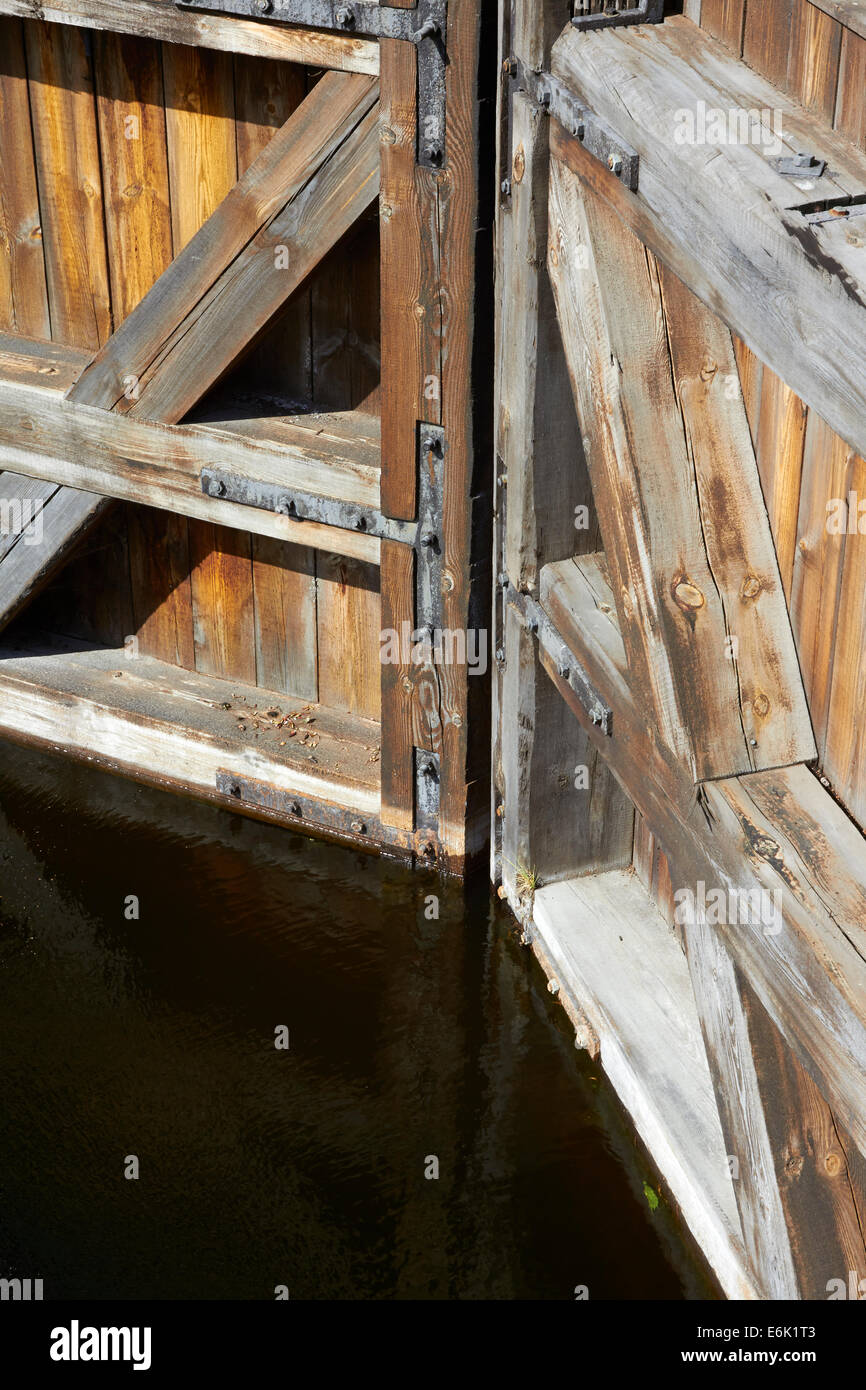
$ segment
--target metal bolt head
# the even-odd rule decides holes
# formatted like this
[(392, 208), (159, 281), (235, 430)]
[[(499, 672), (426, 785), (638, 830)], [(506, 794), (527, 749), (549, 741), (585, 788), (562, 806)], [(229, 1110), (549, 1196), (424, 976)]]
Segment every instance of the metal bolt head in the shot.
[(497, 479), (497, 483), (500, 488), (507, 487), (507, 474), (500, 474)]
[(277, 503), (275, 509), (278, 514), (288, 516), (292, 513), (294, 505), (292, 499), (288, 497), (281, 497)]
[(623, 165), (622, 164), (622, 159), (620, 155), (613, 153), (608, 157), (608, 168), (616, 175), (621, 174)]
[(537, 634), (539, 630), (539, 622), (537, 618), (530, 618), (527, 625), (530, 633)]
[(501, 193), (506, 197), (510, 196), (511, 192), (511, 181), (507, 178), (502, 180), (500, 187)]
[(443, 158), (443, 151), (441, 145), (437, 142), (431, 142), (426, 149), (426, 155), (431, 164), (437, 165), (441, 163)]
[(227, 490), (226, 484), (220, 480), (216, 480), (211, 483), (210, 491), (212, 496), (223, 496), (226, 494)]
[(507, 573), (503, 571), (498, 576), (498, 582), (499, 586), (506, 590), (509, 586), (509, 578)]
[(425, 38), (432, 37), (440, 33), (440, 28), (437, 22), (433, 18), (428, 18), (411, 36), (413, 41), (416, 45), (420, 44)]
[(354, 833), (362, 835), (366, 833), (366, 824), (361, 821), (353, 821), (351, 824), (351, 828)]
[(290, 813), (295, 816), (301, 816), (301, 807), (299, 803), (295, 801), (291, 803), (290, 808)]
[(558, 673), (563, 680), (568, 680), (570, 673), (570, 668), (565, 665), (561, 665), (558, 669)]
[(598, 728), (602, 723), (603, 717), (600, 711), (594, 708), (590, 716), (592, 724)]
[(425, 532), (422, 536), (422, 545), (428, 548), (434, 548), (437, 544), (438, 538), (434, 532)]
[(273, 0), (254, 0), (254, 8), (256, 12), (263, 15), (271, 12), (273, 8)]
[(495, 654), (495, 658), (498, 663), (503, 663), (505, 660), (505, 650), (501, 647), (497, 647)]
[(341, 6), (335, 12), (335, 20), (340, 27), (349, 28), (353, 26), (355, 22), (355, 17), (350, 7), (346, 6)]

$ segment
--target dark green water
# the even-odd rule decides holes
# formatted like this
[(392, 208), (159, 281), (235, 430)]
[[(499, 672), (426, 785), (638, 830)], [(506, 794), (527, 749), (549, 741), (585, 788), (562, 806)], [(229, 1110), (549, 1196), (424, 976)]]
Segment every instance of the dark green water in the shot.
[[(717, 1296), (666, 1201), (651, 1211), (642, 1184), (653, 1180), (625, 1117), (599, 1069), (580, 1052), (537, 967), (513, 938), (511, 920), (483, 888), (469, 896), (460, 886), (132, 784), (53, 756), (0, 743), (0, 1276), (44, 1279), (45, 1298), (271, 1299), (282, 1284), (294, 1299), (570, 1299), (585, 1284), (591, 1299), (673, 1299)], [(131, 894), (140, 898), (140, 920), (126, 920), (123, 904)], [(273, 1047), (278, 1025), (290, 1029), (289, 1051)], [(429, 894), (439, 897), (439, 920), (424, 917)], [(438, 1157), (439, 1180), (425, 1179), (425, 1161)], [(123, 1177), (130, 1155), (138, 1158), (140, 1178)]]

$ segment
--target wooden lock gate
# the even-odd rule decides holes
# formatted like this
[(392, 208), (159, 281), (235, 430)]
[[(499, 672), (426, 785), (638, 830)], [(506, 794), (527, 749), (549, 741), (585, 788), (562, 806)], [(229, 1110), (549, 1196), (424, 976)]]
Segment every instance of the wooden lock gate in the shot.
[(866, 16), (861, 0), (575, 0), (420, 0), (420, 4), (278, 0), (0, 0), (0, 730), (238, 810), (461, 873), (485, 857), (578, 1033), (605, 1066), (665, 1182), (729, 1297), (820, 1298), (866, 1276), (866, 861), (862, 697), (866, 679)]

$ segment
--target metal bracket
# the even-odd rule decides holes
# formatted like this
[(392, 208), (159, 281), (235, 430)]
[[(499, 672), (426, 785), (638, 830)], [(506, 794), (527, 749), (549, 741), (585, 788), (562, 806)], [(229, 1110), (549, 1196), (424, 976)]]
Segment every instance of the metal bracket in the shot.
[[(610, 0), (601, 13), (581, 13), (574, 16), (571, 21), (572, 25), (579, 30), (588, 30), (648, 23), (662, 23), (664, 16), (664, 0), (640, 0), (637, 5), (626, 9), (616, 10), (614, 0)], [(579, 9), (586, 10), (590, 0), (577, 0)]]
[(441, 625), (444, 485), (444, 460), (447, 447), (443, 428), (436, 425), (420, 424), (418, 428), (418, 520), (409, 521), (387, 517), (380, 510), (210, 468), (203, 469), (200, 474), (201, 490), (207, 496), (231, 503), (273, 512), (298, 522), (311, 522), (408, 545), (416, 550), (416, 599), (418, 624), (435, 628)]
[(603, 164), (631, 191), (638, 190), (640, 157), (638, 153), (563, 84), (549, 73), (531, 71), (519, 60), (513, 57), (506, 62), (506, 70), (516, 89), (525, 92), (534, 103), (559, 122), (566, 131), (577, 139), (592, 156)]
[(788, 177), (819, 178), (824, 174), (827, 162), (805, 151), (792, 156), (784, 156), (772, 160), (771, 165), (778, 174)]
[(446, 447), (444, 430), (439, 426), (420, 423), (418, 429), (418, 511), (415, 577), (416, 627), (428, 629), (431, 635), (442, 626), (443, 531), (444, 511), (444, 462)]
[(592, 724), (610, 738), (613, 732), (613, 712), (592, 684), (590, 678), (577, 661), (541, 605), (530, 596), (515, 589), (504, 572), (500, 577), (500, 585), (506, 592), (506, 602), (511, 604), (519, 611), (528, 631), (537, 637), (539, 647), (544, 650), (555, 666), (559, 677), (568, 684), (586, 711)]
[(247, 478), (207, 467), (201, 471), (201, 488), (205, 495), (237, 504), (274, 512), (297, 521), (310, 521), (379, 538), (392, 540), (415, 546), (418, 539), (418, 523), (387, 518), (378, 510), (336, 499), (319, 496), (276, 484)]
[(414, 755), (415, 817), (415, 830), (426, 830), (438, 833), (440, 809), (440, 762), (438, 754), (425, 751), (416, 747), (413, 751)]
[(179, 9), (213, 11), (279, 22), (300, 27), (326, 30), (352, 36), (401, 40), (413, 43), (417, 51), (417, 162), (423, 166), (437, 169), (443, 166), (446, 153), (446, 132), (447, 0), (419, 0), (415, 8), (401, 8), (360, 0), (343, 3), (339, 0), (173, 0)]

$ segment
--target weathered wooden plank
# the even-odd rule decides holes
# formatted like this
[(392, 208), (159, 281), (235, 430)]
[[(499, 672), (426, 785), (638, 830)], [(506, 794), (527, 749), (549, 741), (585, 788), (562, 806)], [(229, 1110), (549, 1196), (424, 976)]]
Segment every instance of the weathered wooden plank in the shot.
[[(0, 625), (4, 625), (19, 612), (69, 555), (75, 543), (110, 503), (104, 498), (65, 487), (55, 488), (48, 497), (32, 499), (33, 487), (21, 487), (14, 473), (4, 472), (0, 477), (0, 514), (5, 510), (12, 518), (11, 532), (17, 532), (18, 540), (0, 556)], [(18, 506), (17, 525), (14, 507), (15, 502)]]
[(717, 889), (723, 894), (718, 930), (734, 962), (750, 982), (777, 1027), (861, 1149), (866, 1153), (866, 889), (862, 836), (806, 767), (800, 766), (704, 783), (698, 795), (647, 723), (643, 693), (631, 694), (625, 653), (602, 560), (584, 558), (554, 566), (542, 582), (558, 604), (547, 601), (551, 618), (604, 701), (616, 711), (612, 738), (596, 731), (583, 707), (544, 654), (545, 669), (605, 757), (624, 789), (652, 826), (670, 859), (672, 884), (695, 895)]
[[(281, 516), (204, 495), (199, 476), (205, 467), (372, 507), (378, 507), (378, 423), (374, 417), (347, 416), (250, 419), (225, 412), (219, 423), (170, 427), (73, 404), (61, 396), (62, 389), (83, 359), (34, 353), (14, 355), (4, 351), (0, 340), (0, 395), (0, 466), (35, 477), (200, 518), (316, 548), (335, 550), (376, 562), (380, 544), (374, 537)], [(34, 384), (59, 380), (60, 388)]]
[(769, 529), (762, 511), (757, 471), (729, 333), (674, 276), (659, 267), (605, 203), (581, 191), (576, 175), (555, 160), (552, 165), (549, 264), (575, 396), (590, 445), (588, 462), (632, 677), (650, 700), (661, 735), (697, 780), (814, 758), (815, 747)]
[(866, 38), (846, 29), (843, 33), (840, 60), (839, 83), (835, 116), (835, 127), (862, 150), (866, 150)]
[(842, 25), (848, 28), (858, 35), (866, 36), (866, 0), (811, 0), (814, 7), (835, 19)]
[(754, 451), (757, 447), (763, 376), (763, 365), (741, 340), (734, 337), (734, 348), (740, 379), (740, 384), (749, 425)]
[(365, 218), (354, 232), (326, 257), (311, 279), (312, 398), (319, 411), (360, 409), (366, 411), (378, 409), (380, 366), (379, 336), (380, 322), (379, 230), (375, 221)]
[(381, 675), (378, 637), (381, 627), (381, 611), (378, 570), (368, 564), (337, 555), (323, 554), (317, 557), (317, 616), (320, 699), (329, 706), (369, 719), (377, 719), (380, 707), (380, 687)]
[(94, 62), (113, 320), (116, 326), (124, 321), (172, 260), (172, 236), (161, 51), (156, 43), (102, 32), (94, 36)]
[(51, 335), (38, 193), (30, 124), (30, 112), (22, 27), (18, 19), (4, 18), (0, 20), (0, 45), (4, 58), (0, 79), (0, 128), (11, 134), (0, 142), (0, 330), (48, 339)]
[[(812, 412), (808, 413), (791, 596), (792, 623), (820, 759), (824, 754), (834, 665), (833, 660), (846, 539), (849, 480), (853, 462), (850, 449)], [(840, 507), (835, 510), (836, 523), (832, 527), (827, 499), (845, 500), (844, 516), (839, 517)]]
[(388, 515), (408, 519), (415, 515), (417, 423), (441, 424), (443, 308), (441, 298), (440, 197), (441, 175), (416, 164), (417, 119), (415, 55), (403, 41), (383, 40), (381, 46), (382, 77), (380, 226), (381, 230), (382, 335), (381, 388), (383, 428), (383, 457), (389, 461), (383, 479), (383, 508)]
[(254, 587), (257, 684), (261, 686), (312, 701), (318, 700), (315, 552), (311, 549), (278, 542), (269, 537), (253, 536), (252, 541), (253, 583)]
[(791, 389), (766, 367), (763, 372), (761, 409), (756, 452), (764, 498), (773, 534), (785, 594), (790, 596), (797, 536), (797, 522), (807, 421), (807, 412), (803, 403)]
[[(822, 763), (834, 791), (861, 825), (866, 827), (866, 755), (863, 705), (866, 683), (866, 546), (859, 530), (847, 536), (837, 615), (833, 673), (827, 721), (826, 741)], [(864, 525), (862, 515), (847, 509), (853, 492), (855, 505), (866, 497), (866, 462), (857, 455), (850, 460), (848, 491), (844, 494), (849, 528)]]
[(83, 34), (46, 24), (30, 24), (25, 27), (27, 64), (52, 336), (61, 342), (95, 351), (110, 335), (111, 321), (100, 161), (91, 65)]
[(256, 681), (256, 652), (251, 547), (251, 535), (197, 520), (189, 525), (189, 535), (196, 670), (205, 674), (254, 685)]
[[(83, 373), (70, 398), (108, 409), (125, 407), (137, 417), (176, 422), (192, 407), (377, 194), (376, 86), (366, 77), (328, 73), (270, 143), (107, 346)], [(123, 381), (135, 378), (135, 395), (124, 397)]]
[[(378, 43), (374, 40), (280, 25), (271, 21), (262, 22), (231, 16), (185, 12), (164, 0), (49, 0), (38, 7), (39, 17), (59, 26), (75, 26), (99, 30), (103, 29), (160, 40), (172, 45), (187, 45), (332, 69), (376, 74), (378, 70)], [(0, 13), (30, 19), (35, 15), (32, 0), (0, 0)]]
[[(0, 725), (6, 734), (45, 741), (132, 775), (157, 779), (160, 783), (214, 798), (217, 770), (229, 768), (293, 793), (329, 801), (374, 817), (378, 811), (377, 769), (368, 751), (378, 743), (377, 725), (319, 705), (311, 707), (235, 680), (229, 683), (194, 672), (187, 672), (145, 656), (132, 661), (124, 649), (93, 650), (85, 644), (40, 643), (35, 637), (27, 649), (0, 648)], [(279, 719), (254, 719), (252, 713), (276, 707), (281, 717), (296, 714), (296, 728), (308, 714), (313, 716), (317, 740), (288, 737), (288, 725), (279, 730)]]
[[(511, 205), (500, 210), (499, 282), (502, 301), (496, 366), (498, 375), (497, 448), (503, 464), (507, 489), (505, 568), (516, 587), (531, 592), (537, 587), (540, 566), (584, 549), (597, 549), (591, 492), (546, 263), (548, 161), (546, 115), (518, 91), (512, 105)], [(586, 525), (578, 509), (586, 508)]]
[(687, 448), (697, 484), (702, 532), (716, 588), (723, 599), (729, 660), (735, 668), (743, 726), (762, 754), (754, 758), (753, 767), (782, 765), (815, 757), (815, 743), (771, 535), (761, 504), (760, 482), (729, 332), (671, 272), (662, 267), (660, 282), (675, 388), (685, 427)]
[(740, 980), (723, 942), (702, 916), (696, 914), (683, 928), (688, 964), (725, 1141), (728, 1168), (732, 1178), (746, 1249), (763, 1298), (790, 1299), (798, 1297), (798, 1284), (774, 1162), (774, 1152), (767, 1125), (747, 1017), (741, 997)]
[(743, 40), (743, 57), (748, 64), (766, 76), (777, 85), (784, 88), (787, 76), (790, 45), (795, 10), (805, 6), (803, 0), (747, 0)]
[(0, 563), (13, 547), (18, 544), (23, 532), (35, 533), (34, 522), (46, 503), (58, 490), (54, 483), (34, 479), (8, 472), (0, 473)]
[(195, 660), (188, 524), (186, 516), (140, 506), (128, 506), (127, 517), (134, 625), (141, 654), (190, 670), (195, 670)]
[(747, 1266), (718, 1113), (687, 966), (676, 939), (654, 909), (636, 877), (621, 870), (571, 879), (540, 890), (536, 897), (534, 927), (553, 966), (558, 986), (574, 996), (599, 1037), (602, 1063), (698, 1241), (708, 1255), (729, 1297), (753, 1298), (756, 1290)]
[[(439, 185), (443, 323), (442, 358), (442, 422), (447, 443), (444, 465), (443, 627), (449, 632), (480, 635), (488, 629), (491, 605), (490, 510), (494, 448), (491, 426), (493, 419), (492, 379), (488, 369), (490, 347), (482, 327), (489, 313), (493, 274), (487, 195), (489, 172), (494, 166), (494, 132), (490, 99), (494, 75), (481, 56), (493, 50), (493, 12), (475, 0), (455, 6), (448, 23), (449, 47), (447, 149), (448, 170)], [(468, 862), (479, 853), (486, 853), (490, 821), (490, 701), (487, 683), (455, 663), (440, 667), (438, 716), (442, 738), (441, 838)]]
[[(640, 191), (633, 195), (557, 127), (551, 132), (556, 152), (598, 189), (649, 246), (718, 314), (779, 377), (855, 448), (866, 449), (863, 375), (859, 367), (866, 349), (866, 288), (859, 283), (855, 247), (845, 241), (844, 227), (808, 224), (798, 209), (815, 199), (840, 199), (866, 191), (866, 159), (787, 96), (735, 60), (724, 47), (676, 15), (663, 25), (603, 31), (579, 36), (567, 32), (555, 47), (553, 64), (557, 76), (584, 98), (640, 155)], [(690, 131), (682, 113), (698, 113), (707, 109), (776, 112), (774, 129), (720, 146)], [(820, 181), (785, 179), (772, 168), (770, 155), (810, 149), (829, 160), (830, 170)]]
[(689, 16), (715, 37), (721, 40), (739, 56), (742, 50), (746, 0), (703, 0), (699, 16)]
[(866, 1250), (858, 1205), (857, 1165), (849, 1159), (835, 1116), (812, 1079), (789, 1050), (746, 980), (741, 982), (742, 999), (765, 1119), (775, 1164), (775, 1175), (796, 1271), (799, 1297), (805, 1300), (827, 1299), (838, 1280), (849, 1294), (849, 1270), (857, 1271), (858, 1283), (866, 1267)]
[[(518, 589), (537, 594), (541, 565), (599, 545), (598, 529), (546, 263), (548, 161), (548, 120), (538, 107), (504, 81), (500, 88), (500, 132), (509, 147), (500, 152), (500, 170), (509, 191), (498, 202), (496, 381), (497, 489), (497, 568), (503, 568)], [(498, 745), (494, 752), (494, 776), (500, 793), (501, 861), (495, 868), (514, 911), (525, 917), (536, 876), (544, 884), (574, 873), (621, 866), (629, 861), (633, 810), (581, 736), (575, 737), (574, 723), (545, 678), (540, 678), (533, 642), (514, 607), (506, 605), (503, 628), (493, 642), (505, 655), (496, 665)], [(543, 66), (564, 16), (549, 4), (514, 7), (512, 32), (503, 49), (533, 68)]]
[[(307, 91), (307, 75), (304, 69), (292, 64), (235, 56), (234, 71), (238, 174), (241, 178), (305, 98)], [(235, 369), (235, 376), (260, 394), (271, 391), (283, 398), (288, 397), (308, 402), (313, 400), (310, 321), (311, 317), (310, 291), (305, 286), (294, 294), (262, 341), (253, 348)]]
[(183, 250), (232, 189), (237, 179), (237, 158), (232, 60), (229, 55), (170, 45), (163, 49), (163, 62), (166, 110), (166, 132), (171, 192), (172, 234), (175, 256)]
[(795, 7), (791, 32), (787, 79), (788, 89), (809, 109), (814, 111), (824, 120), (832, 124), (835, 111), (840, 61), (842, 25), (809, 3), (800, 3)]

